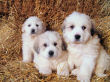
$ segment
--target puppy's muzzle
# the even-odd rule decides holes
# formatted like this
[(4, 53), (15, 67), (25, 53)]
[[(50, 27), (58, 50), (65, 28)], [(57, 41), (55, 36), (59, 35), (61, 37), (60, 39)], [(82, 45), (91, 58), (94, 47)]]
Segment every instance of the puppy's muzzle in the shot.
[(49, 57), (53, 57), (54, 53), (54, 51), (50, 50), (49, 53)]
[(31, 34), (35, 34), (35, 29), (32, 29), (31, 32)]
[(77, 35), (76, 33), (75, 38), (77, 41), (80, 40), (80, 36), (81, 37), (78, 33)]

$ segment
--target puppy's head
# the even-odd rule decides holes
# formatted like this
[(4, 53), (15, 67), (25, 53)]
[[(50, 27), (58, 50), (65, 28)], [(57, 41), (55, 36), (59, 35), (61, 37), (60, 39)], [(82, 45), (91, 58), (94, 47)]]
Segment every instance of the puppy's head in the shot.
[(92, 35), (93, 37), (94, 31), (94, 26), (89, 16), (84, 14), (82, 14), (78, 12), (74, 12), (67, 17), (66, 18), (63, 23), (62, 25), (63, 35), (64, 38), (66, 42), (77, 44), (81, 43), (85, 43)]
[(37, 54), (48, 59), (52, 58), (56, 58), (60, 56), (62, 51), (62, 41), (60, 36), (59, 33), (52, 31), (48, 31), (38, 36), (38, 38), (36, 38), (34, 45), (34, 49), (36, 53), (39, 53)]
[(28, 18), (24, 23), (22, 28), (22, 32), (24, 32), (30, 35), (38, 34), (44, 31), (45, 29), (45, 25), (44, 27), (43, 23), (39, 18), (35, 16), (32, 16)]

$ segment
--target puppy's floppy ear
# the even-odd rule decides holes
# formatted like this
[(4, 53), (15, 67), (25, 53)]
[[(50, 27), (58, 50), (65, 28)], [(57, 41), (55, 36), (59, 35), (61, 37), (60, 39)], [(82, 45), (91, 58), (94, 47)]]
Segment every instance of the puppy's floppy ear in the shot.
[(64, 41), (63, 37), (57, 32), (54, 32), (61, 44), (62, 50), (66, 50), (67, 46), (65, 42)]
[(39, 42), (38, 38), (36, 38), (33, 46), (34, 51), (35, 51), (38, 55), (40, 50), (39, 47)]
[(62, 50), (67, 50), (67, 45), (63, 38), (62, 39)]
[(24, 34), (25, 30), (25, 24), (23, 24), (22, 27), (22, 31)]
[(61, 27), (62, 33), (65, 28), (65, 19), (63, 23), (62, 23)]
[(95, 33), (94, 28), (91, 28), (91, 35), (93, 36)]
[(95, 23), (92, 19), (91, 22), (91, 28), (90, 30), (92, 37), (95, 33)]

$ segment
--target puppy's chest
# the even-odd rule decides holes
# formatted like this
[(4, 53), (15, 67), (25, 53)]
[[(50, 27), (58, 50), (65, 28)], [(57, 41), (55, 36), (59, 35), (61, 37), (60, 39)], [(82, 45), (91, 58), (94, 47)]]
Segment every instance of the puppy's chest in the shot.
[(34, 42), (34, 38), (27, 38), (23, 39), (23, 44), (28, 46), (31, 47), (32, 46)]
[[(99, 46), (95, 45), (82, 45), (76, 46), (78, 45), (74, 46), (76, 45), (69, 45), (68, 48), (69, 53), (75, 56), (75, 57), (79, 57), (80, 56), (81, 57), (86, 55), (93, 55), (98, 52), (99, 48)], [(92, 53), (93, 53), (94, 54), (92, 54)]]
[(56, 70), (59, 63), (59, 60), (54, 60), (50, 62), (50, 65), (53, 70)]
[(51, 63), (51, 68), (54, 70), (56, 70), (58, 65), (60, 65), (62, 63), (67, 62), (68, 58), (68, 56), (67, 52), (63, 52), (62, 54), (64, 54), (58, 58), (54, 59), (56, 60), (51, 60), (51, 62), (50, 65)]
[(75, 66), (79, 67), (82, 61), (85, 54), (85, 47), (81, 46), (76, 47), (78, 46), (68, 46), (69, 56), (69, 61), (70, 61), (75, 64)]
[(76, 65), (76, 66), (80, 66), (82, 62), (84, 57), (86, 56), (87, 57), (95, 57), (96, 58), (98, 54), (98, 49), (99, 47), (98, 46), (93, 44), (94, 45), (91, 44), (89, 45), (81, 45), (77, 46), (76, 44), (76, 46), (74, 45), (75, 46), (71, 45), (68, 46), (69, 56), (69, 61)]
[(86, 46), (76, 46), (70, 45), (69, 47), (68, 45), (68, 50), (70, 54), (72, 54), (76, 57), (78, 57), (84, 54)]

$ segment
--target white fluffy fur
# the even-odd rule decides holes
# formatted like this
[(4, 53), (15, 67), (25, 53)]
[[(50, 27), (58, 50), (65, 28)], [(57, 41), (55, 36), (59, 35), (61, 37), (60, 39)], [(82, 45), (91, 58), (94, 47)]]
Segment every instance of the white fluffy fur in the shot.
[[(68, 66), (69, 68), (67, 61), (68, 57), (67, 59), (68, 55), (67, 56), (66, 52), (62, 51), (62, 41), (60, 36), (59, 33), (52, 31), (48, 31), (44, 33), (38, 36), (40, 37), (36, 38), (34, 45), (35, 54), (34, 55), (34, 60), (35, 66), (39, 71), (39, 72), (43, 74), (48, 75), (52, 73), (52, 70), (57, 70), (57, 73), (58, 75), (67, 76), (69, 75), (69, 70)], [(49, 55), (49, 51), (53, 51), (54, 53), (54, 54), (51, 58)], [(58, 43), (57, 44), (55, 47), (54, 43)], [(44, 44), (48, 45), (45, 47)]]
[[(34, 16), (32, 16), (28, 18), (24, 23), (22, 29), (23, 34), (22, 35), (22, 48), (23, 62), (31, 62), (32, 61), (32, 57), (33, 51), (32, 52), (33, 43), (35, 39), (36, 36), (37, 38), (37, 35), (41, 34), (45, 29), (44, 25), (43, 27), (43, 23), (38, 17)], [(32, 29), (36, 30), (34, 31), (36, 32), (32, 33)]]
[(97, 66), (96, 64), (95, 74), (99, 77), (103, 77), (108, 75), (104, 74), (105, 69), (106, 70), (110, 70), (110, 57), (101, 45), (100, 52), (99, 51), (100, 54), (97, 60)]
[[(102, 47), (99, 42), (100, 41), (98, 37), (97, 36), (97, 35), (92, 36), (91, 33), (91, 28), (94, 28), (91, 20), (90, 17), (84, 14), (82, 14), (78, 12), (74, 12), (67, 17), (65, 19), (62, 25), (63, 32), (63, 36), (68, 47), (67, 48), (69, 55), (68, 60), (69, 66), (73, 75), (76, 75), (78, 80), (80, 80), (82, 82), (90, 82), (91, 76), (93, 72), (93, 71), (95, 68), (96, 63), (97, 63), (96, 70), (96, 74), (99, 76), (106, 76), (102, 73), (104, 73), (104, 69), (105, 71), (108, 67), (109, 63), (108, 61), (110, 61), (110, 57), (108, 56), (106, 52)], [(79, 40), (76, 40), (75, 35), (79, 35), (81, 36)], [(87, 29), (82, 29), (83, 27), (81, 26), (85, 26), (86, 28)], [(73, 28), (70, 27), (73, 26)]]

